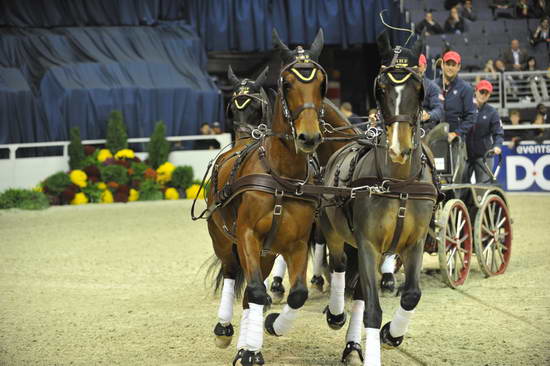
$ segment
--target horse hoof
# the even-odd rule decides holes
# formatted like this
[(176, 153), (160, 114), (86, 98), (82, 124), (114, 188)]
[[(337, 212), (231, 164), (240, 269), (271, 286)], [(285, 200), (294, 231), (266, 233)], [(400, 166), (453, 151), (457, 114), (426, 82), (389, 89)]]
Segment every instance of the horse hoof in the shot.
[(234, 332), (233, 325), (229, 324), (225, 326), (220, 323), (217, 323), (214, 330), (215, 338), (215, 343), (216, 347), (221, 348), (227, 348), (231, 343)]
[(281, 302), (284, 298), (285, 289), (283, 284), (282, 283), (282, 278), (277, 276), (276, 275), (273, 279), (270, 289), (270, 290), (272, 294), (272, 299), (273, 303), (277, 304)]
[(261, 365), (265, 364), (262, 353), (260, 352), (254, 353), (256, 352), (240, 349), (234, 359), (232, 365), (235, 366), (244, 366)]
[(315, 289), (321, 293), (323, 292), (324, 282), (324, 278), (321, 276), (316, 276), (314, 275), (311, 280), (310, 283), (312, 284), (312, 288)]
[(390, 323), (392, 322), (387, 322), (382, 328), (380, 332), (380, 341), (382, 346), (386, 349), (393, 349), (401, 345), (403, 341), (404, 337), (405, 336), (395, 337), (391, 336), (390, 331)]
[(280, 314), (278, 313), (270, 313), (265, 319), (264, 326), (266, 331), (269, 335), (276, 336), (280, 336), (278, 335), (277, 335), (274, 329), (274, 323)]
[(345, 310), (342, 314), (336, 315), (334, 315), (330, 312), (328, 304), (323, 311), (326, 315), (326, 320), (329, 327), (334, 330), (338, 330), (340, 329), (345, 325), (346, 321), (346, 315)]
[(358, 343), (352, 341), (347, 343), (342, 355), (342, 359), (341, 362), (349, 366), (363, 366), (363, 355), (361, 345)]
[(382, 293), (387, 293), (392, 294), (395, 290), (395, 278), (393, 274), (391, 273), (383, 273), (380, 285)]

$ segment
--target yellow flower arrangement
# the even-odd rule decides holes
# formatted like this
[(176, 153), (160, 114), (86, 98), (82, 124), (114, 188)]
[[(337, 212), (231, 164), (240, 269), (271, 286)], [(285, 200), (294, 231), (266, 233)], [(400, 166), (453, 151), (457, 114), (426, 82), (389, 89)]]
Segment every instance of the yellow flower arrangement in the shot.
[(99, 182), (97, 186), (100, 190), (105, 191), (107, 189), (107, 185), (103, 182)]
[(130, 191), (128, 201), (137, 201), (139, 198), (139, 192), (135, 189), (131, 188)]
[(111, 152), (107, 149), (101, 149), (98, 154), (97, 158), (99, 162), (104, 162), (106, 159), (111, 158), (113, 157)]
[(119, 150), (115, 155), (115, 159), (122, 159), (124, 158), (129, 159), (133, 159), (135, 156), (134, 151), (130, 149), (121, 149), (123, 150)]
[(112, 203), (114, 200), (113, 196), (110, 190), (106, 190), (102, 192), (101, 197), (101, 203)]
[(157, 175), (156, 179), (158, 183), (163, 184), (170, 182), (172, 178), (172, 174), (175, 169), (175, 167), (171, 162), (167, 162), (161, 165), (160, 165), (156, 171)]
[(89, 202), (88, 197), (82, 192), (80, 192), (76, 194), (71, 202), (70, 201), (71, 205), (77, 205), (86, 204)]
[(44, 191), (42, 186), (40, 185), (37, 186), (32, 189), (32, 190), (36, 192), (42, 192)]
[(165, 199), (168, 200), (177, 200), (179, 199), (179, 195), (178, 191), (174, 188), (170, 187), (172, 188), (167, 188), (165, 192)]
[(201, 186), (197, 184), (193, 184), (188, 188), (186, 190), (186, 195), (187, 199), (193, 199), (196, 197), (200, 199), (204, 199), (205, 197), (205, 192), (204, 188), (199, 191), (200, 187)]
[(87, 186), (87, 175), (84, 171), (80, 170), (72, 170), (69, 175), (70, 177), (71, 182), (78, 186), (82, 188)]

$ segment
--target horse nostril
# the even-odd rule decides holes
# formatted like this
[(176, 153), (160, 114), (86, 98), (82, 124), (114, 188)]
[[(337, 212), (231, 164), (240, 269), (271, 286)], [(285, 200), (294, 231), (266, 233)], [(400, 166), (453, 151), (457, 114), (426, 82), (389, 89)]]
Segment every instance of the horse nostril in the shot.
[(407, 156), (411, 154), (411, 149), (409, 148), (410, 149), (406, 149), (400, 154), (404, 157)]
[(307, 140), (306, 135), (304, 133), (300, 133), (302, 134), (299, 134), (298, 139), (299, 140), (303, 142), (306, 142)]

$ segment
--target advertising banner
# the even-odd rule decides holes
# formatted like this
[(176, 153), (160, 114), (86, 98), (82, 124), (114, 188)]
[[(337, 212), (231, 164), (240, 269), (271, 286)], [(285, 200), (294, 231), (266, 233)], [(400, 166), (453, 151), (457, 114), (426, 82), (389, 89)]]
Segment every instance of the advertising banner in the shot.
[(546, 141), (542, 144), (524, 141), (514, 149), (510, 149), (505, 144), (502, 149), (503, 165), (497, 177), (498, 181), (506, 191), (515, 192), (523, 191), (538, 192), (550, 192), (550, 141)]

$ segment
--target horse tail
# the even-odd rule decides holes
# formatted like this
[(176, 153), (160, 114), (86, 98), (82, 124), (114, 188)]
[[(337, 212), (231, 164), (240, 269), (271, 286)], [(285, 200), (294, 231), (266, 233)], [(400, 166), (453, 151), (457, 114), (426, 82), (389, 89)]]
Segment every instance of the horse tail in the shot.
[[(212, 281), (211, 286), (213, 287), (213, 291), (215, 295), (219, 294), (222, 288), (224, 279), (223, 272), (222, 261), (216, 256), (214, 255), (208, 259), (206, 264), (208, 265), (205, 281), (209, 279)], [(235, 276), (235, 295), (237, 299), (241, 298), (243, 292), (245, 281), (244, 273), (242, 268), (236, 248), (236, 246), (233, 246), (233, 254), (236, 258), (238, 265), (236, 269)]]
[[(309, 255), (314, 258), (315, 252), (315, 245), (318, 244), (326, 244), (325, 240), (319, 225), (318, 221), (314, 221), (310, 234), (310, 237), (308, 243)], [(323, 267), (328, 267), (327, 250), (325, 245), (324, 245), (323, 252)]]
[(358, 262), (358, 253), (357, 249), (350, 245), (346, 243), (344, 245), (344, 250), (346, 254), (347, 260), (346, 264), (345, 283), (345, 293), (346, 297), (350, 298), (354, 296), (355, 289), (358, 284), (359, 280)]

